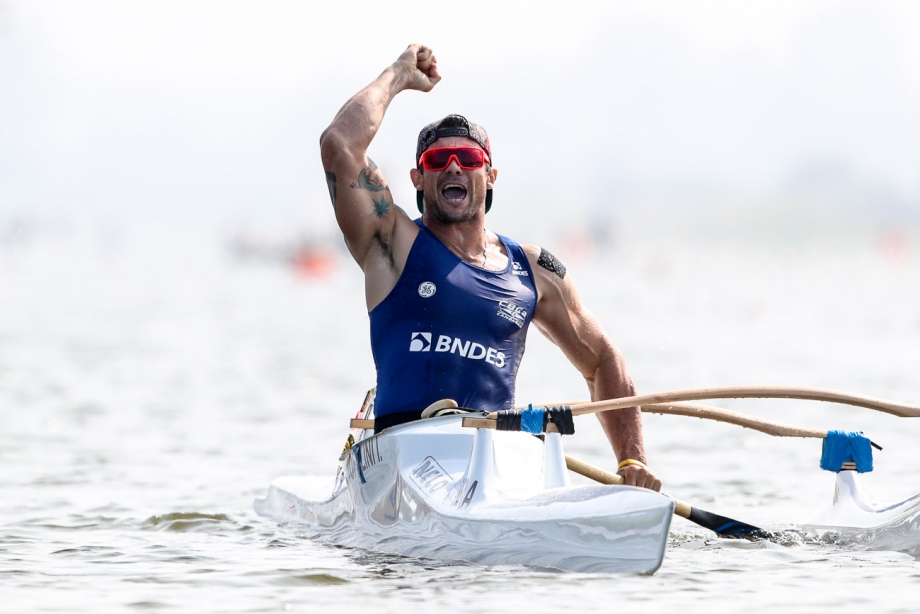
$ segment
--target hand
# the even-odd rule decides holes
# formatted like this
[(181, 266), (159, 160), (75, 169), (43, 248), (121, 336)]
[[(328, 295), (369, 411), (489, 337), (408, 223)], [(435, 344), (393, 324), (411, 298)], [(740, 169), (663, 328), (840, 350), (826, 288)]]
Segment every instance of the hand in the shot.
[(623, 484), (647, 488), (657, 492), (661, 490), (662, 482), (644, 466), (635, 464), (625, 466), (618, 470), (618, 474), (625, 479)]
[(430, 91), (441, 79), (437, 66), (437, 61), (431, 49), (414, 43), (408, 47), (395, 62), (393, 66), (394, 70), (403, 77), (403, 88), (417, 90), (425, 92)]

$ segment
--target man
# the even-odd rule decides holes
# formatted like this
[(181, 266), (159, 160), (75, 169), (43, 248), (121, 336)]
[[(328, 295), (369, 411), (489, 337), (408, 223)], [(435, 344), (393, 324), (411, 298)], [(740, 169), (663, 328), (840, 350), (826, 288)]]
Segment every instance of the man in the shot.
[[(455, 114), (425, 127), (419, 135), (415, 168), (410, 171), (422, 217), (416, 222), (394, 204), (387, 182), (366, 153), (394, 97), (403, 90), (430, 91), (441, 79), (432, 49), (412, 44), (380, 77), (349, 99), (320, 138), (321, 155), (336, 217), (350, 252), (364, 272), (367, 307), (370, 313), (372, 347), (378, 376), (375, 409), (376, 430), (418, 418), (423, 408), (438, 399), (453, 398), (463, 407), (493, 411), (513, 407), (515, 379), (529, 321), (558, 346), (585, 378), (593, 401), (636, 394), (623, 359), (594, 317), (584, 308), (563, 265), (547, 251), (535, 246), (518, 244), (487, 230), (484, 223), (498, 172), (491, 164), (491, 147), (484, 129)], [(647, 469), (639, 408), (597, 414), (620, 463), (619, 472), (627, 484), (659, 490), (662, 483)]]

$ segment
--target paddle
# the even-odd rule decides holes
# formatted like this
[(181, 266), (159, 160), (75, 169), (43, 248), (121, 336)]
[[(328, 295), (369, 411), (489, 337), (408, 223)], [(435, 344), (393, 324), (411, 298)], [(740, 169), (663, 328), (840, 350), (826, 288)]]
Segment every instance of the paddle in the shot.
[[(718, 534), (719, 536), (729, 538), (743, 538), (770, 539), (773, 534), (758, 527), (733, 519), (715, 514), (692, 506), (684, 501), (671, 497), (676, 505), (674, 513)], [(611, 473), (566, 454), (565, 458), (567, 469), (600, 483), (615, 485), (623, 484), (624, 479), (617, 474)]]

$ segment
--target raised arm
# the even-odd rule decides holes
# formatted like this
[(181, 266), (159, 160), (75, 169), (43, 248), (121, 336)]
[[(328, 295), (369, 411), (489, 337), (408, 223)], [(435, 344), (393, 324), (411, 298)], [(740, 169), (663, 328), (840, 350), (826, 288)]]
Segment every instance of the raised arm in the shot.
[(410, 231), (406, 224), (412, 224), (407, 215), (395, 207), (385, 179), (367, 153), (370, 144), (380, 127), (389, 104), (398, 93), (406, 89), (430, 91), (440, 79), (435, 58), (430, 48), (411, 44), (393, 64), (384, 70), (375, 80), (352, 97), (340, 110), (320, 138), (321, 156), (337, 221), (352, 255), (365, 272), (379, 263), (394, 262), (393, 250), (398, 248), (400, 224)]
[[(538, 301), (533, 320), (540, 331), (551, 341), (558, 346), (586, 380), (593, 401), (631, 396), (635, 395), (635, 388), (627, 371), (624, 358), (610, 340), (597, 320), (582, 304), (574, 284), (559, 261), (537, 246), (524, 246), (534, 274), (538, 292)], [(597, 413), (599, 420), (619, 462), (631, 459), (647, 465), (644, 446), (640, 408), (635, 408)], [(630, 464), (618, 469), (628, 484), (659, 490), (662, 484), (644, 465)]]

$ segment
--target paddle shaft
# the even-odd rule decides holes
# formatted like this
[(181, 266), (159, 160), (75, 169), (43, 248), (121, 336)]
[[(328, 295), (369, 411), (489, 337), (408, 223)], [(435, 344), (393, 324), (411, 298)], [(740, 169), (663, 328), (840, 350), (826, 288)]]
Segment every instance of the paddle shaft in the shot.
[[(565, 458), (567, 468), (573, 472), (600, 483), (608, 485), (622, 485), (625, 481), (623, 477), (618, 474), (609, 472), (605, 470), (570, 456), (566, 454)], [(672, 498), (676, 503), (675, 514), (685, 518), (689, 517), (691, 506), (683, 501)]]
[[(722, 516), (694, 507), (689, 504), (673, 497), (669, 497), (675, 502), (675, 509), (674, 513), (718, 534), (723, 537), (751, 537), (769, 539), (772, 535), (768, 532), (755, 526)], [(565, 455), (567, 469), (603, 484), (620, 485), (624, 484), (624, 479), (617, 474), (612, 473), (570, 456)]]

